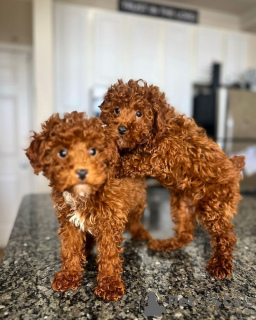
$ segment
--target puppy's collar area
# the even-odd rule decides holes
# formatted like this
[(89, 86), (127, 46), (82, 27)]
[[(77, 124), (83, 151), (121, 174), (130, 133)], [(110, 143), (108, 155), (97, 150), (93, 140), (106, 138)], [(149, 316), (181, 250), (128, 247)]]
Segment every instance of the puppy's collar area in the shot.
[[(77, 210), (76, 201), (75, 199), (70, 192), (66, 191), (63, 192), (63, 197), (65, 201), (71, 208), (71, 213), (66, 216), (69, 217), (69, 222), (74, 224), (76, 227), (80, 228), (80, 230), (84, 232), (85, 230), (85, 218), (84, 218), (79, 210)], [(87, 229), (86, 231), (90, 232), (92, 234), (91, 230)], [(91, 224), (92, 224), (91, 218), (90, 220)]]
[(70, 205), (72, 209), (74, 208), (75, 210), (76, 204), (75, 200), (72, 196), (70, 192), (66, 191), (64, 191), (63, 194), (64, 199), (66, 203)]

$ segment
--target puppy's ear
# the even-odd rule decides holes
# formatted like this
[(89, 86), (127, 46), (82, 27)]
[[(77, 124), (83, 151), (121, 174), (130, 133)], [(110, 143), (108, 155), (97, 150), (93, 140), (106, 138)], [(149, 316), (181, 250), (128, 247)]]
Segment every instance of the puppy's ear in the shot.
[(37, 174), (44, 170), (44, 164), (45, 166), (44, 159), (46, 148), (46, 137), (44, 133), (44, 132), (39, 134), (39, 133), (34, 132), (30, 146), (25, 150), (26, 154), (26, 155), (30, 161), (31, 166), (34, 168), (34, 173)]
[(154, 119), (154, 131), (158, 132), (162, 131), (161, 128), (163, 128), (166, 121), (164, 114), (164, 112), (161, 108), (161, 107), (162, 106), (157, 103), (153, 103), (153, 107)]
[(170, 112), (174, 114), (174, 108), (170, 108), (166, 100), (165, 94), (161, 92), (160, 91), (158, 87), (154, 86), (149, 86), (148, 89), (148, 99), (152, 107), (154, 115), (154, 131), (157, 132), (161, 132), (165, 127), (165, 126), (167, 119), (166, 115), (169, 111)]
[(40, 172), (44, 170), (46, 164), (45, 161), (45, 157), (48, 144), (50, 139), (56, 135), (55, 129), (57, 129), (60, 124), (63, 124), (64, 120), (60, 119), (59, 114), (57, 113), (50, 116), (50, 117), (46, 122), (41, 125), (43, 130), (41, 133), (38, 133), (34, 132), (30, 146), (25, 150), (26, 154), (26, 155), (30, 161), (31, 165), (34, 169), (34, 173), (37, 174)]

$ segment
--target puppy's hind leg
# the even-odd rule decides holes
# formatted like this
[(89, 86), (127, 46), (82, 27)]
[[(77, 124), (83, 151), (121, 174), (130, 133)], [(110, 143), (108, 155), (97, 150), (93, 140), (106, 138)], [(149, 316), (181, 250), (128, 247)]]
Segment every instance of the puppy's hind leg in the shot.
[(222, 186), (216, 190), (210, 192), (208, 198), (202, 200), (199, 204), (198, 210), (201, 214), (202, 223), (205, 228), (210, 234), (212, 236), (211, 245), (213, 249), (213, 257), (209, 260), (206, 268), (210, 275), (217, 279), (222, 279), (230, 276), (233, 269), (233, 253), (236, 242), (236, 237), (233, 232), (234, 226), (231, 221), (237, 210), (237, 205), (241, 198), (237, 184), (233, 186)]
[[(235, 235), (232, 231), (234, 227), (232, 223), (224, 218), (219, 218), (218, 220), (212, 221), (205, 220), (203, 224), (212, 236), (211, 244), (213, 248), (213, 256), (208, 262), (206, 268), (210, 275), (217, 279), (222, 279), (228, 277), (230, 277), (233, 269), (233, 254), (234, 246), (237, 240)], [(223, 227), (224, 225), (226, 229), (225, 231), (220, 231)], [(216, 230), (219, 229), (219, 231)]]
[(172, 191), (170, 205), (171, 203), (171, 210), (172, 220), (175, 225), (174, 230), (176, 232), (176, 236), (171, 238), (165, 239), (153, 239), (149, 241), (148, 245), (149, 249), (157, 251), (172, 251), (177, 250), (189, 244), (193, 240), (194, 236), (194, 213), (195, 209), (193, 203), (187, 199), (183, 198), (179, 192)]
[(143, 203), (139, 205), (136, 208), (130, 212), (128, 216), (128, 221), (126, 225), (126, 230), (130, 232), (133, 240), (149, 240), (152, 238), (149, 232), (146, 230), (141, 222), (141, 219), (143, 215), (146, 205), (147, 204)]

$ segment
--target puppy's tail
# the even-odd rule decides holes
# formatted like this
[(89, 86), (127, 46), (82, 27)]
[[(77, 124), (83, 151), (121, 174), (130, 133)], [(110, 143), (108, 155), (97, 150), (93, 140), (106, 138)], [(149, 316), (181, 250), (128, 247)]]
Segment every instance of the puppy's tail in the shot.
[(245, 156), (234, 156), (230, 158), (229, 159), (239, 171), (242, 171), (244, 169), (245, 165)]

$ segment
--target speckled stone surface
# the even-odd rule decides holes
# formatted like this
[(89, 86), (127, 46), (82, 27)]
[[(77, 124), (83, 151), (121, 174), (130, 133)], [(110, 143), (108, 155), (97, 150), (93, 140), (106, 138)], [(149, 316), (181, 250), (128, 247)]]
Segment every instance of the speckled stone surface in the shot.
[[(256, 319), (256, 197), (246, 195), (240, 205), (239, 214), (235, 217), (236, 232), (238, 239), (235, 267), (232, 278), (228, 280), (214, 280), (206, 274), (205, 267), (206, 262), (210, 255), (209, 239), (199, 227), (194, 242), (181, 250), (169, 253), (160, 253), (147, 250), (146, 243), (142, 241), (136, 242), (129, 240), (125, 241), (124, 264), (124, 272), (123, 277), (127, 287), (127, 292), (120, 301), (113, 303), (105, 303), (92, 293), (96, 283), (97, 267), (94, 253), (89, 258), (82, 286), (75, 291), (60, 293), (54, 292), (51, 288), (51, 281), (55, 272), (60, 269), (59, 248), (59, 241), (57, 235), (58, 223), (52, 208), (52, 203), (49, 195), (33, 195), (24, 197), (3, 261), (0, 266), (0, 319), (160, 319)], [(154, 292), (158, 297), (158, 303), (166, 309), (161, 316), (148, 317), (143, 314), (148, 303), (148, 292)], [(169, 306), (169, 296), (177, 296), (178, 300), (189, 297), (198, 298), (198, 306), (182, 306), (178, 303)], [(225, 297), (232, 300), (232, 306), (218, 305), (199, 305), (211, 298), (216, 297), (221, 299)], [(159, 205), (168, 202), (168, 194), (164, 193), (158, 196)], [(243, 301), (251, 301), (248, 306), (242, 305)], [(170, 219), (166, 208), (166, 219)], [(239, 299), (235, 306), (235, 298)], [(151, 194), (150, 199), (154, 198)]]

